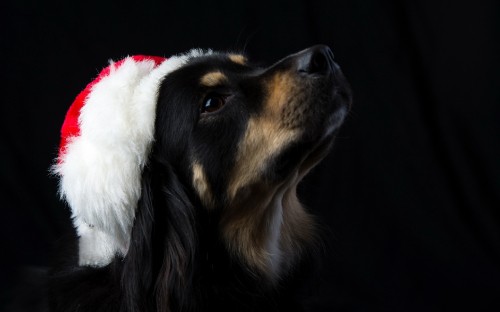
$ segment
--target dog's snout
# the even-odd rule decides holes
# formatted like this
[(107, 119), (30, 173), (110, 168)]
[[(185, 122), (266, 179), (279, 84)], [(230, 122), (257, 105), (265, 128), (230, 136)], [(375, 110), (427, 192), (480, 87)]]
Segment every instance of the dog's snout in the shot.
[(334, 58), (333, 53), (329, 47), (325, 45), (318, 45), (303, 51), (296, 55), (297, 70), (302, 73), (313, 74), (322, 74), (326, 75), (332, 73), (335, 69), (336, 65), (333, 60)]

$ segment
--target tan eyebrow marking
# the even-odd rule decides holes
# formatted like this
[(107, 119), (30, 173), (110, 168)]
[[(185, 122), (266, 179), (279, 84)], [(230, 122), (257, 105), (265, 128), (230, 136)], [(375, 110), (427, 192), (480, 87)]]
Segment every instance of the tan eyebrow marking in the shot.
[(198, 162), (194, 162), (192, 166), (193, 174), (193, 185), (196, 190), (202, 201), (207, 207), (211, 207), (213, 202), (213, 198), (207, 178), (205, 174), (204, 168)]
[(216, 72), (211, 72), (206, 74), (202, 77), (200, 81), (202, 85), (209, 87), (213, 87), (221, 84), (227, 81), (227, 78), (222, 72), (218, 71), (214, 71)]
[(238, 54), (231, 54), (230, 53), (229, 58), (232, 62), (242, 65), (245, 65), (247, 62), (247, 58), (245, 56)]

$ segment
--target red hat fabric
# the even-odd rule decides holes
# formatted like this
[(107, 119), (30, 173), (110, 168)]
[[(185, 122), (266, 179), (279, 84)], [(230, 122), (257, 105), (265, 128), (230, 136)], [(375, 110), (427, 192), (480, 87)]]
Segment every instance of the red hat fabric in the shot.
[[(76, 136), (79, 136), (80, 132), (78, 120), (80, 111), (91, 91), (93, 86), (97, 84), (103, 77), (109, 76), (112, 70), (116, 70), (118, 68), (124, 63), (126, 59), (123, 59), (115, 63), (111, 63), (108, 67), (104, 68), (94, 80), (87, 85), (85, 89), (80, 92), (68, 110), (61, 129), (61, 140), (59, 150), (59, 155), (63, 155), (64, 151), (69, 139)], [(137, 55), (129, 57), (136, 62), (153, 61), (155, 67), (162, 63), (166, 58), (162, 57), (152, 56)]]
[(186, 64), (190, 59), (211, 53), (197, 50), (166, 59), (161, 57), (139, 55), (128, 57), (117, 62), (112, 62), (78, 95), (68, 111), (61, 130), (61, 139), (58, 158), (53, 170), (60, 178), (60, 192), (71, 208), (73, 223), (79, 237), (79, 264), (99, 267), (109, 264), (115, 255), (125, 256), (128, 250), (132, 225), (135, 217), (135, 211), (141, 192), (141, 175), (148, 158), (151, 145), (154, 140), (154, 124), (158, 91), (163, 78), (170, 73)]

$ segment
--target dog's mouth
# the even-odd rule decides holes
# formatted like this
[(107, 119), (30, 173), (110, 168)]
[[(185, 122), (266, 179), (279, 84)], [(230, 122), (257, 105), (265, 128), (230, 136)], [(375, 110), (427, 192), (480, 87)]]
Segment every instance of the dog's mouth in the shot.
[(325, 128), (321, 138), (313, 143), (311, 142), (303, 144), (298, 143), (291, 146), (287, 149), (275, 159), (273, 167), (273, 176), (276, 181), (293, 179), (298, 183), (308, 174), (310, 170), (318, 164), (329, 152), (333, 144), (334, 139), (339, 128), (346, 113), (343, 108), (339, 113), (331, 116), (332, 121), (330, 122), (328, 127)]
[[(322, 70), (319, 74), (313, 73), (315, 79), (322, 79), (322, 83), (318, 88), (321, 95), (322, 101), (314, 102), (309, 103), (310, 109), (317, 111), (317, 116), (313, 116), (304, 130), (304, 138), (313, 142), (297, 167), (298, 173), (299, 181), (317, 164), (327, 155), (339, 130), (345, 119), (351, 106), (352, 96), (348, 83), (339, 67), (333, 60), (333, 56), (328, 47), (318, 46), (319, 52), (313, 50), (312, 62), (315, 60), (320, 63), (316, 68), (328, 68)], [(320, 57), (316, 56), (320, 53)]]
[[(281, 62), (292, 62), (292, 72), (296, 70), (293, 66), (304, 68), (296, 72), (296, 84), (299, 88), (291, 98), (296, 99), (296, 94), (302, 94), (302, 101), (292, 101), (289, 106), (284, 107), (282, 124), (294, 126), (300, 134), (296, 136), (289, 146), (285, 148), (274, 159), (273, 166), (276, 180), (287, 179), (291, 176), (295, 176), (299, 181), (317, 164), (324, 158), (329, 151), (334, 139), (345, 119), (351, 106), (352, 98), (349, 86), (340, 68), (332, 59), (331, 52), (327, 47), (319, 46), (304, 51), (292, 56), (292, 60), (285, 59)], [(291, 118), (295, 123), (288, 122)]]
[(276, 186), (302, 177), (326, 155), (336, 134), (347, 114), (350, 104), (350, 91), (339, 67), (333, 60), (333, 54), (327, 46), (316, 46), (285, 58), (264, 71), (257, 77), (264, 87), (264, 100), (258, 110), (250, 116), (245, 130), (241, 137), (235, 157), (234, 166), (229, 175), (228, 190), (228, 198), (231, 200), (242, 194), (241, 190), (247, 190), (250, 186), (263, 183)]
[(277, 110), (281, 113), (275, 115), (282, 127), (291, 131), (298, 130), (300, 134), (301, 140), (317, 142), (329, 137), (339, 129), (351, 105), (351, 94), (349, 86), (339, 66), (333, 59), (333, 52), (326, 46), (318, 45), (287, 57), (277, 63), (266, 70), (266, 75), (270, 76), (269, 83), (269, 98), (268, 103), (269, 111)]

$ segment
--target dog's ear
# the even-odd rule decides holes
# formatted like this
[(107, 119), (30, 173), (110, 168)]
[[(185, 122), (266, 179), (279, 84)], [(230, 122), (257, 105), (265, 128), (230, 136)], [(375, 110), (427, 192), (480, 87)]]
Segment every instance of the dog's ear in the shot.
[(111, 62), (75, 99), (68, 111), (61, 130), (61, 141), (57, 160), (51, 170), (60, 177), (60, 194), (67, 202), (71, 210), (73, 222), (79, 238), (79, 258), (77, 263), (81, 266), (104, 267), (112, 262), (116, 255), (125, 256), (128, 252), (131, 232), (141, 191), (141, 174), (150, 157), (151, 148), (154, 143), (156, 112), (159, 91), (165, 78), (172, 72), (181, 68), (193, 58), (211, 54), (211, 51), (192, 50), (169, 58), (139, 55), (127, 57), (117, 62)]
[[(142, 193), (139, 203), (136, 217), (132, 231), (130, 247), (127, 255), (124, 260), (124, 266), (122, 276), (122, 284), (127, 311), (139, 311), (138, 307), (155, 306), (157, 311), (175, 311), (179, 307), (189, 304), (183, 299), (189, 297), (189, 284), (194, 270), (193, 266), (196, 247), (194, 213), (194, 208), (182, 184), (172, 168), (167, 164), (159, 164), (152, 161), (148, 167), (144, 169), (142, 180)], [(148, 297), (156, 298), (156, 302), (146, 302)]]

